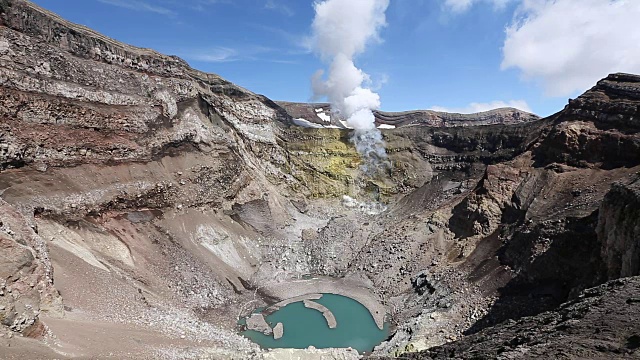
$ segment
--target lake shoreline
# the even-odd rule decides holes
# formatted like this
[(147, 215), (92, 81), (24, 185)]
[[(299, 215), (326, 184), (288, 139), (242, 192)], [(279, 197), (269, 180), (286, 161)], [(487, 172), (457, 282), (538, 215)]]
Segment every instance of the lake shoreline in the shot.
[(387, 310), (371, 287), (356, 279), (346, 278), (324, 278), (319, 277), (305, 280), (293, 280), (286, 282), (280, 282), (267, 284), (260, 289), (269, 296), (280, 300), (280, 301), (267, 307), (263, 313), (267, 315), (293, 302), (308, 300), (317, 300), (317, 297), (305, 297), (308, 296), (316, 296), (320, 294), (330, 294), (343, 296), (354, 300), (360, 303), (368, 310), (375, 322), (377, 326), (381, 331), (384, 327)]

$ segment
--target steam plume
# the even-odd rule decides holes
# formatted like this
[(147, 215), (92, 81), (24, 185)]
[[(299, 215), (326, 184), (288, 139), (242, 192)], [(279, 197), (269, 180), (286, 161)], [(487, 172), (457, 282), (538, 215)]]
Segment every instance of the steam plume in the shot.
[(373, 111), (380, 107), (380, 96), (364, 86), (369, 80), (369, 76), (354, 65), (354, 58), (362, 53), (370, 42), (379, 40), (378, 34), (380, 29), (386, 25), (385, 12), (389, 4), (389, 0), (326, 0), (314, 2), (316, 15), (312, 27), (313, 28), (315, 49), (329, 66), (328, 75), (321, 69), (311, 79), (315, 96), (326, 96), (331, 104), (333, 111), (347, 120), (347, 125), (355, 130), (352, 140), (364, 159), (364, 170), (368, 173), (374, 172), (386, 163), (386, 153), (380, 131), (375, 126), (375, 119)]

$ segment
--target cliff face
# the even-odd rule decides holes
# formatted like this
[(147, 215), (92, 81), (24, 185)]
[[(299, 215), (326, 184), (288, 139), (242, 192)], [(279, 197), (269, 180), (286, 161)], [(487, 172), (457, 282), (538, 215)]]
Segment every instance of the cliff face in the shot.
[[(189, 358), (263, 358), (266, 354), (238, 334), (237, 317), (304, 290), (303, 274), (339, 280), (385, 304), (397, 332), (376, 354), (416, 351), (474, 334), (503, 321), (546, 311), (607, 279), (638, 274), (637, 179), (639, 80), (633, 75), (613, 74), (559, 112), (546, 120), (509, 109), (469, 116), (428, 112), (376, 115), (379, 123), (398, 127), (382, 129), (392, 167), (378, 177), (364, 177), (348, 129), (296, 127), (296, 118), (311, 115), (326, 126), (327, 106), (275, 103), (213, 75), (193, 70), (183, 60), (123, 44), (66, 21), (24, 0), (0, 1), (0, 210), (0, 339), (3, 356), (21, 358), (28, 354), (50, 357)], [(19, 334), (44, 340), (34, 343), (12, 335)]]
[[(221, 212), (231, 211), (233, 205), (263, 198), (264, 193), (276, 204), (274, 184), (286, 183), (283, 192), (299, 183), (279, 168), (286, 162), (286, 151), (277, 144), (289, 118), (276, 104), (213, 75), (192, 70), (182, 60), (115, 42), (90, 30), (65, 21), (25, 1), (5, 1), (1, 3), (0, 54), (0, 187), (3, 201), (0, 208), (1, 238), (3, 251), (0, 314), (3, 326), (2, 335), (11, 337), (14, 332), (51, 341), (73, 324), (91, 319), (95, 331), (109, 333), (93, 351), (82, 344), (66, 349), (78, 356), (99, 356), (105, 352), (149, 354), (147, 349), (129, 342), (125, 334), (136, 326), (145, 326), (160, 335), (153, 335), (148, 340), (185, 338), (189, 341), (208, 341), (222, 351), (252, 351), (253, 346), (233, 332), (233, 316), (224, 316), (224, 327), (203, 320), (222, 304), (243, 299), (234, 295), (234, 289), (243, 288), (239, 278), (248, 279), (254, 270), (259, 237)], [(280, 221), (285, 221), (281, 214), (273, 215)]]
[[(291, 178), (277, 169), (286, 154), (277, 144), (278, 136), (288, 119), (287, 115), (269, 100), (233, 85), (215, 75), (202, 73), (188, 67), (182, 60), (118, 43), (92, 31), (69, 23), (25, 1), (4, 1), (0, 33), (3, 53), (0, 59), (2, 78), (0, 113), (2, 120), (0, 165), (2, 169), (16, 169), (3, 175), (3, 197), (15, 204), (19, 203), (24, 211), (45, 215), (65, 214), (76, 217), (116, 209), (135, 207), (158, 207), (220, 203), (234, 196), (250, 182), (248, 176), (259, 164), (276, 183)], [(95, 183), (95, 176), (100, 178), (99, 185)], [(18, 182), (18, 178), (31, 180)]]
[(600, 208), (597, 232), (602, 246), (601, 250), (606, 270), (607, 278), (612, 279), (640, 274), (640, 183), (636, 174), (636, 179), (629, 183), (617, 183), (613, 185), (611, 191), (606, 195)]
[[(526, 320), (516, 323), (504, 323), (555, 309), (564, 301), (575, 298), (584, 289), (610, 279), (639, 275), (637, 230), (637, 174), (640, 169), (637, 147), (640, 135), (635, 124), (640, 97), (639, 77), (626, 74), (613, 74), (569, 104), (563, 111), (536, 124), (535, 139), (509, 159), (488, 165), (476, 187), (453, 206), (443, 233), (456, 241), (448, 256), (467, 272), (466, 280), (486, 293), (493, 293), (496, 299), (479, 314), (472, 312), (468, 319), (470, 326), (461, 331), (464, 337), (435, 351), (422, 353), (414, 358), (440, 358), (450, 356), (464, 358), (506, 356), (525, 358), (531, 354), (541, 355), (547, 348), (560, 349), (562, 345), (548, 337), (544, 329), (533, 330)], [(416, 325), (406, 324), (397, 335), (409, 338), (405, 352), (433, 346), (433, 319), (439, 319), (441, 311), (428, 308)], [(562, 353), (570, 357), (604, 358), (635, 351), (635, 347), (625, 348), (624, 339), (616, 339), (622, 345), (604, 349), (592, 344), (586, 353), (573, 348)], [(620, 333), (626, 331), (624, 318), (639, 318), (634, 308), (619, 317), (620, 321), (612, 325)], [(526, 328), (532, 329), (526, 336), (541, 340), (542, 348), (521, 337)], [(514, 347), (498, 345), (506, 336), (520, 342)], [(634, 324), (628, 337), (640, 330)], [(617, 297), (615, 293), (603, 293), (605, 297)], [(583, 335), (578, 329), (571, 334)], [(606, 301), (625, 301), (619, 298)]]
[[(118, 43), (92, 31), (69, 23), (27, 2), (10, 1), (3, 4), (1, 44), (3, 137), (2, 167), (16, 167), (37, 162), (45, 166), (57, 166), (93, 162), (144, 161), (162, 156), (172, 149), (188, 146), (202, 149), (228, 145), (229, 141), (223, 130), (226, 125), (251, 141), (275, 145), (277, 127), (288, 119), (281, 109), (267, 100), (238, 87), (214, 75), (201, 73), (190, 68), (182, 60)], [(210, 118), (217, 119), (221, 126), (209, 126)]]
[(36, 233), (34, 224), (28, 220), (14, 208), (0, 198), (0, 248), (2, 252), (0, 263), (0, 323), (11, 331), (23, 334), (28, 337), (40, 338), (44, 335), (45, 327), (38, 317), (42, 313), (47, 313), (54, 317), (62, 314), (62, 299), (57, 291), (53, 286), (53, 269), (51, 265), (48, 249), (44, 240)]
[(610, 167), (633, 166), (640, 161), (640, 144), (637, 134), (639, 130), (638, 89), (640, 85), (640, 76), (626, 74), (613, 74), (598, 82), (596, 86), (568, 104), (564, 110), (556, 117), (557, 126), (551, 129), (545, 140), (535, 152), (536, 160), (542, 164), (560, 162), (579, 167)]

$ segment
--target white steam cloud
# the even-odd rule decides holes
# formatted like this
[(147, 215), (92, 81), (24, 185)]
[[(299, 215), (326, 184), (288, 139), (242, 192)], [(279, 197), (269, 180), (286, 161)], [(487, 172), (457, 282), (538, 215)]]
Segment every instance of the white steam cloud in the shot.
[(314, 2), (316, 15), (313, 24), (314, 43), (315, 49), (329, 66), (328, 75), (322, 69), (314, 75), (312, 81), (313, 91), (316, 96), (326, 96), (331, 104), (334, 112), (347, 120), (347, 125), (355, 130), (352, 140), (365, 161), (364, 168), (369, 174), (386, 164), (386, 153), (381, 133), (376, 127), (373, 111), (380, 107), (380, 96), (364, 85), (370, 81), (369, 76), (355, 65), (354, 58), (365, 50), (367, 45), (373, 41), (379, 41), (379, 30), (386, 25), (385, 12), (389, 4), (389, 0), (326, 0)]

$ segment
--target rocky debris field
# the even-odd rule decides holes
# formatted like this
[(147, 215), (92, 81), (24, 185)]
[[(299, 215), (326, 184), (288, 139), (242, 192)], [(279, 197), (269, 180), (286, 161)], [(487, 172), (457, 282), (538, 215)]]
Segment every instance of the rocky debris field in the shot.
[(561, 305), (557, 309), (517, 320), (508, 320), (500, 324), (453, 342), (418, 353), (402, 354), (402, 359), (520, 359), (528, 358), (553, 359), (633, 359), (640, 358), (640, 325), (637, 320), (640, 301), (640, 277), (632, 277), (612, 281), (600, 286), (583, 291), (574, 299)]

